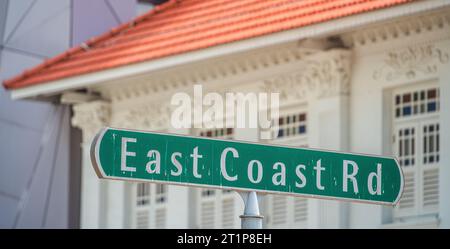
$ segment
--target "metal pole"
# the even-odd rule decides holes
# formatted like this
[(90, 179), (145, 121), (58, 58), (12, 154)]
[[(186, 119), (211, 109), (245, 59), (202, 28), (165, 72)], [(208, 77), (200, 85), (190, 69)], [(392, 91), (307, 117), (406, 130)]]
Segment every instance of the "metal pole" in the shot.
[(253, 191), (251, 192), (239, 192), (239, 193), (243, 200), (245, 206), (243, 215), (240, 215), (241, 221), (241, 228), (244, 229), (262, 229), (262, 224), (263, 218), (262, 214), (261, 216), (259, 210), (258, 195)]

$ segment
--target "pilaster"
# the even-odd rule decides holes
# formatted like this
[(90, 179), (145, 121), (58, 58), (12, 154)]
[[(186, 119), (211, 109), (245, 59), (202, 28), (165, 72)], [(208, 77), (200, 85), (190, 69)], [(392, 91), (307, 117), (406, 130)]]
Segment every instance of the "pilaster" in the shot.
[[(74, 115), (72, 119), (72, 125), (81, 129), (83, 138), (82, 143), (82, 168), (81, 191), (81, 216), (80, 228), (104, 228), (108, 227), (108, 218), (114, 217), (118, 220), (116, 215), (119, 213), (115, 208), (121, 208), (124, 204), (120, 197), (120, 193), (115, 192), (113, 197), (109, 196), (108, 189), (115, 189), (120, 188), (121, 183), (115, 182), (107, 182), (99, 179), (93, 169), (90, 158), (90, 150), (91, 142), (96, 133), (103, 127), (109, 124), (110, 116), (110, 107), (108, 102), (102, 101), (95, 101), (74, 105), (73, 107)], [(116, 225), (120, 227), (121, 223)]]

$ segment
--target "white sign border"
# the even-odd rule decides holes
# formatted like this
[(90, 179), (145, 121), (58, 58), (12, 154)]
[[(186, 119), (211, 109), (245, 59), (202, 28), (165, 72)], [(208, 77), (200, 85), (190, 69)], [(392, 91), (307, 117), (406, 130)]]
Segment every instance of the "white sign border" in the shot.
[[(329, 150), (305, 148), (283, 145), (277, 145), (265, 143), (257, 143), (239, 140), (230, 140), (213, 138), (209, 138), (187, 135), (139, 130), (108, 127), (103, 127), (96, 135), (93, 139), (91, 144), (90, 153), (91, 162), (95, 172), (99, 178), (132, 182), (144, 182), (175, 185), (193, 187), (205, 187), (215, 189), (221, 189), (239, 191), (254, 191), (260, 194), (272, 194), (290, 196), (328, 200), (335, 200), (367, 204), (376, 204), (390, 206), (396, 206), (403, 195), (404, 181), (404, 173), (398, 161), (395, 157), (381, 156), (372, 155), (360, 153), (352, 153)], [(323, 152), (330, 152), (349, 155), (355, 155), (377, 157), (395, 160), (397, 166), (400, 172), (400, 189), (397, 198), (392, 202), (378, 201), (362, 200), (350, 198), (326, 196), (288, 192), (284, 192), (269, 190), (265, 190), (244, 188), (212, 185), (193, 183), (183, 183), (170, 181), (166, 181), (147, 179), (132, 179), (127, 177), (107, 176), (101, 166), (99, 155), (100, 143), (105, 133), (109, 130), (117, 130), (161, 135), (181, 137), (186, 137), (198, 139), (213, 140), (226, 142), (250, 144), (261, 145), (265, 145), (275, 147), (280, 147)]]

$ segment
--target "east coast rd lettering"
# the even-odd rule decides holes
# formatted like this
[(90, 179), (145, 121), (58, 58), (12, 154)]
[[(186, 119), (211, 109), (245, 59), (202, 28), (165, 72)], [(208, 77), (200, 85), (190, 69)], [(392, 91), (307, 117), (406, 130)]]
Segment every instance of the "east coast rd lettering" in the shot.
[(121, 129), (103, 128), (94, 140), (91, 149), (92, 162), (97, 175), (101, 178), (135, 181), (143, 181), (158, 182), (182, 185), (263, 192), (295, 195), (307, 197), (326, 198), (395, 205), (401, 196), (403, 185), (403, 176), (400, 168), (395, 159), (391, 158), (317, 150), (234, 141), (212, 139), (151, 132), (143, 132)]

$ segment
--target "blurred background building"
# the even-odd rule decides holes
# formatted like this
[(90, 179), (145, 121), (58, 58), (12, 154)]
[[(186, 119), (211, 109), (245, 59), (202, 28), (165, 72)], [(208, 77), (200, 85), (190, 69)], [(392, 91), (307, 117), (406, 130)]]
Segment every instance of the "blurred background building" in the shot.
[[(81, 131), (70, 126), (71, 108), (56, 102), (30, 101), (25, 100), (13, 101), (5, 90), (0, 88), (0, 139), (5, 142), (0, 144), (0, 222), (1, 228), (20, 228), (25, 227), (36, 228), (45, 227), (54, 228), (79, 227), (80, 179), (80, 147)], [(77, 0), (22, 0), (18, 1), (8, 0), (0, 0), (0, 81), (7, 79), (92, 37), (100, 34), (130, 19), (138, 14), (149, 10), (153, 6), (148, 2), (143, 1), (138, 4), (136, 0), (107, 0), (103, 1)]]
[[(123, 1), (61, 1), (61, 9), (51, 6), (63, 21), (50, 22), (48, 16), (29, 20), (30, 25), (44, 24), (19, 32), (22, 22), (39, 14), (31, 15), (38, 5), (50, 2), (39, 0), (18, 6), (3, 0), (0, 17), (2, 44), (1, 76), (8, 91), (2, 90), (1, 139), (10, 143), (1, 147), (2, 154), (0, 191), (1, 221), (2, 227), (70, 227), (79, 225), (83, 228), (238, 228), (243, 207), (240, 197), (234, 192), (153, 184), (98, 180), (89, 160), (89, 146), (94, 134), (103, 126), (108, 126), (254, 141), (259, 141), (258, 131), (253, 129), (175, 129), (170, 126), (170, 97), (177, 92), (192, 92), (194, 84), (202, 84), (204, 92), (280, 92), (280, 131), (269, 141), (263, 142), (382, 155), (396, 155), (403, 169), (405, 180), (404, 192), (399, 205), (394, 208), (374, 205), (267, 195), (261, 203), (266, 228), (450, 228), (450, 78), (449, 64), (450, 44), (450, 0), (416, 1), (389, 0), (348, 2), (334, 1), (199, 1), (195, 0), (153, 1), (158, 6), (146, 12), (148, 4)], [(96, 37), (36, 68), (20, 73), (25, 69), (92, 36)], [(146, 14), (101, 36), (96, 35), (132, 17), (137, 12)], [(12, 39), (22, 33), (25, 40)], [(10, 15), (9, 11), (26, 14)], [(16, 61), (25, 56), (24, 63)]]

